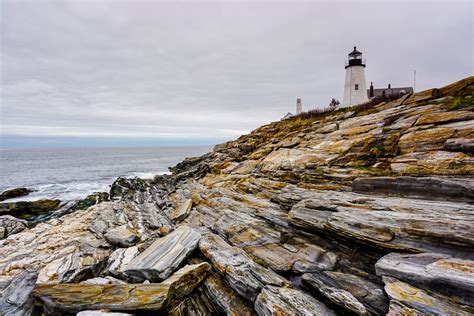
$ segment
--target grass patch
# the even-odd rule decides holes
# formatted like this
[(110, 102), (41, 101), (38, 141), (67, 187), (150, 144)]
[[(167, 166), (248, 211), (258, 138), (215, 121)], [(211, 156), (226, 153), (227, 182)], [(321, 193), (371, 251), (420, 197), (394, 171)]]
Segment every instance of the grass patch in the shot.
[(468, 107), (474, 106), (474, 92), (469, 95), (459, 96), (453, 97), (450, 101), (448, 105), (448, 110), (456, 110)]

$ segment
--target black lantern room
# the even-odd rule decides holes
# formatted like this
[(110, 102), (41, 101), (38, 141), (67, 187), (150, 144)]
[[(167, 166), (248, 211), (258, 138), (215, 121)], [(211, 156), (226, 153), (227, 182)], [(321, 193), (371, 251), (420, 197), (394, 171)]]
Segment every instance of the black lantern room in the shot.
[(348, 60), (345, 67), (346, 68), (353, 66), (361, 66), (365, 67), (365, 60), (362, 59), (362, 53), (357, 50), (356, 47), (357, 46), (354, 46), (354, 50), (348, 54)]

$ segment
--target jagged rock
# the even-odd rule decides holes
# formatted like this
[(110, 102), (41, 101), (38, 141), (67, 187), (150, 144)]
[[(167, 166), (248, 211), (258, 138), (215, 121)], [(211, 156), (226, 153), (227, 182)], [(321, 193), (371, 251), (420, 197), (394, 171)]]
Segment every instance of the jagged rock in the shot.
[(13, 277), (25, 269), (38, 271), (51, 262), (58, 259), (64, 258), (69, 255), (75, 255), (76, 258), (95, 258), (104, 257), (109, 246), (107, 242), (103, 239), (90, 232), (88, 228), (102, 210), (102, 203), (88, 209), (75, 212), (64, 216), (58, 219), (53, 219), (38, 224), (34, 227), (16, 234), (12, 235), (5, 239), (0, 240), (0, 279), (6, 277)]
[(401, 177), (374, 177), (356, 178), (352, 183), (352, 190), (359, 192), (371, 192), (419, 196), (448, 198), (454, 200), (464, 199), (470, 201), (474, 200), (474, 180), (464, 178), (442, 177), (419, 177), (403, 176)]
[(0, 239), (8, 237), (10, 235), (18, 233), (24, 230), (28, 227), (28, 222), (25, 220), (19, 219), (9, 215), (4, 215), (0, 216)]
[(60, 207), (61, 201), (59, 200), (41, 199), (43, 200), (31, 201), (24, 201), (4, 203), (0, 203), (0, 215), (11, 215), (20, 218), (26, 219), (30, 219), (36, 216), (56, 210)]
[(20, 188), (16, 188), (8, 190), (5, 191), (0, 194), (0, 201), (3, 201), (9, 199), (21, 197), (25, 196), (32, 192), (31, 190), (27, 188), (22, 187)]
[(124, 272), (125, 275), (132, 280), (140, 282), (146, 280), (154, 281), (166, 279), (197, 247), (201, 236), (198, 232), (187, 226), (180, 226), (170, 234), (157, 240), (147, 249), (132, 260), (127, 266)]
[(460, 151), (470, 153), (474, 153), (474, 140), (469, 138), (457, 138), (453, 139), (448, 139), (444, 144), (444, 149), (451, 151)]
[(137, 191), (146, 191), (149, 185), (146, 180), (138, 178), (131, 179), (127, 178), (120, 177), (115, 180), (111, 186), (110, 193), (109, 195), (111, 200), (117, 200), (130, 194), (134, 194)]
[(134, 247), (116, 249), (109, 257), (106, 269), (105, 268), (106, 273), (115, 276), (124, 278), (123, 272), (126, 268), (129, 263), (139, 254), (139, 250), (137, 246), (132, 246)]
[(227, 315), (237, 315), (248, 316), (253, 315), (256, 313), (246, 304), (247, 303), (243, 300), (230, 288), (227, 285), (218, 274), (214, 273), (206, 278), (207, 279), (203, 282), (203, 286), (206, 290), (208, 294), (207, 296), (218, 306), (221, 312)]
[(108, 200), (109, 196), (110, 195), (106, 192), (96, 192), (98, 193), (91, 194), (89, 195), (85, 198), (74, 203), (69, 209), (69, 211), (73, 211), (86, 209), (91, 206), (95, 205)]
[(383, 281), (385, 282), (385, 291), (392, 300), (389, 314), (394, 312), (394, 306), (392, 306), (392, 302), (400, 303), (402, 304), (395, 307), (401, 308), (404, 312), (408, 310), (413, 310), (422, 315), (472, 315), (472, 306), (458, 305), (449, 301), (449, 297), (445, 297), (436, 295), (432, 295), (428, 292), (400, 281), (394, 278), (388, 277), (383, 277)]
[(141, 284), (108, 284), (104, 285), (92, 284), (42, 284), (36, 285), (33, 291), (34, 296), (41, 302), (50, 313), (63, 311), (72, 312), (77, 312), (83, 310), (95, 310), (106, 309), (114, 311), (145, 310), (159, 310), (165, 308), (172, 299), (179, 299), (188, 294), (206, 277), (210, 269), (208, 262), (195, 265), (189, 265), (184, 267), (176, 272), (168, 279), (161, 283)]
[(120, 247), (130, 247), (136, 244), (139, 240), (139, 238), (134, 230), (127, 227), (124, 225), (109, 230), (104, 234), (104, 238), (111, 244)]
[(466, 255), (474, 244), (474, 231), (470, 229), (472, 225), (471, 220), (474, 213), (474, 206), (469, 204), (421, 200), (393, 197), (379, 197), (348, 192), (320, 191), (305, 191), (300, 198), (307, 198), (294, 206), (288, 214), (288, 219), (292, 225), (314, 232), (322, 231), (334, 233), (347, 238), (351, 238), (380, 247), (388, 249), (398, 249), (408, 251), (436, 251), (451, 254)]
[(191, 210), (192, 206), (192, 199), (186, 199), (178, 209), (172, 214), (171, 219), (175, 221), (179, 222), (186, 218), (189, 214)]
[(264, 263), (264, 265), (269, 267), (275, 271), (289, 271), (291, 270), (297, 273), (302, 273), (323, 270), (332, 270), (339, 259), (336, 254), (329, 252), (318, 246), (307, 243), (293, 244), (287, 244), (271, 243), (260, 246), (256, 246), (244, 247), (244, 250), (248, 253), (256, 257)]
[(55, 260), (49, 263), (39, 271), (37, 282), (38, 284), (51, 283), (71, 283), (81, 281), (87, 278), (94, 277), (98, 275), (105, 265), (111, 250), (105, 249), (98, 249), (91, 254), (81, 253), (74, 253)]
[(167, 234), (175, 228), (168, 216), (153, 202), (153, 196), (139, 191), (136, 195), (137, 200), (128, 200), (109, 202), (105, 202), (98, 205), (103, 209), (89, 229), (99, 236), (104, 237), (107, 232), (116, 227), (125, 225), (130, 228), (136, 231), (136, 235), (140, 236), (141, 241), (146, 241)]
[(337, 281), (333, 279), (329, 276), (323, 273), (316, 272), (309, 274), (304, 274), (302, 277), (303, 282), (309, 286), (312, 289), (320, 293), (325, 296), (334, 303), (342, 306), (348, 310), (353, 312), (359, 315), (368, 315), (368, 312), (364, 305), (360, 302), (349, 292), (345, 290), (339, 285)]
[[(471, 298), (474, 297), (474, 261), (456, 258), (446, 254), (428, 253), (404, 255), (403, 254), (391, 253), (380, 259), (376, 264), (376, 273), (381, 276), (395, 278), (400, 281), (408, 283), (412, 286), (425, 290), (447, 296), (450, 300), (459, 304), (464, 304), (474, 307), (474, 303)], [(387, 282), (385, 282), (386, 286), (386, 291), (390, 294), (387, 290)]]
[(285, 315), (312, 315), (317, 316), (336, 315), (336, 314), (319, 301), (310, 295), (302, 291), (294, 289), (271, 286), (267, 288), (263, 289), (255, 301), (255, 309), (260, 316)]
[(0, 295), (0, 315), (16, 316), (31, 315), (33, 310), (34, 300), (30, 295), (35, 285), (38, 274), (35, 272), (26, 271), (26, 270), (17, 275), (12, 279), (7, 287), (3, 289)]
[(242, 296), (254, 301), (262, 288), (270, 285), (283, 286), (287, 284), (287, 281), (271, 270), (263, 267), (256, 263), (240, 248), (229, 246), (220, 236), (209, 233), (203, 235), (199, 243), (199, 247), (202, 253), (212, 262), (213, 266), (218, 272), (222, 274), (232, 289)]
[(349, 292), (361, 302), (366, 308), (369, 313), (377, 315), (386, 313), (388, 308), (388, 299), (383, 289), (383, 285), (376, 284), (361, 277), (352, 274), (334, 271), (326, 271), (325, 274), (337, 282), (341, 288)]

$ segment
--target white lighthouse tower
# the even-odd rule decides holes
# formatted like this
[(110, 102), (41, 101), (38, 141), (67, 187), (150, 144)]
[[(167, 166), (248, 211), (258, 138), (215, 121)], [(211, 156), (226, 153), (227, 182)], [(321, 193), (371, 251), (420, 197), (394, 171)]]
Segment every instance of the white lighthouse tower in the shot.
[(365, 60), (362, 59), (362, 53), (358, 51), (354, 45), (354, 50), (348, 54), (348, 60), (345, 67), (346, 71), (344, 94), (343, 103), (342, 107), (346, 107), (363, 103), (368, 101), (366, 82), (365, 75)]

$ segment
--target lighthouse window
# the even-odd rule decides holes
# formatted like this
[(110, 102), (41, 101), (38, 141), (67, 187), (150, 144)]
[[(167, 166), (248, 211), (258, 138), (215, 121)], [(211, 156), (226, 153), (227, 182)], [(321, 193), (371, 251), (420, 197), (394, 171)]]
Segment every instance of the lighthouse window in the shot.
[(359, 86), (358, 84), (355, 84), (355, 90), (358, 90)]

